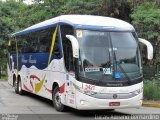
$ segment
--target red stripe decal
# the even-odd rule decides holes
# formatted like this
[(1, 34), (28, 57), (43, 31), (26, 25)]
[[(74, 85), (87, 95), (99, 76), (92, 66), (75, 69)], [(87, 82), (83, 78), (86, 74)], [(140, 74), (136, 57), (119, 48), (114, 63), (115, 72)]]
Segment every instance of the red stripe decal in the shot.
[(52, 94), (52, 90), (48, 89), (47, 87), (46, 89), (47, 91)]
[(34, 78), (40, 81), (40, 79), (35, 75), (30, 75), (30, 80), (31, 78), (34, 79)]
[(60, 93), (63, 93), (64, 92), (65, 84), (63, 84), (63, 85), (59, 87)]
[(33, 84), (30, 79), (30, 83), (33, 89)]
[(51, 90), (47, 88), (45, 87), (47, 86), (44, 86), (47, 91), (52, 94), (52, 90)]
[(27, 91), (33, 93), (31, 92), (33, 91), (28, 88), (27, 87), (24, 83), (23, 86)]

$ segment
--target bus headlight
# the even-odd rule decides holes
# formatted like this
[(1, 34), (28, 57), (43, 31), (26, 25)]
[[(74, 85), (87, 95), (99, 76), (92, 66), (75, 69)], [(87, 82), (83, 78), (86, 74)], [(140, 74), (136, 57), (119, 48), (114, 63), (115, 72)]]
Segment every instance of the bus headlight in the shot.
[(137, 95), (141, 93), (142, 93), (143, 89), (144, 88), (140, 88), (140, 89), (133, 91), (132, 94)]
[(83, 105), (85, 104), (85, 101), (84, 100), (80, 100), (80, 104)]

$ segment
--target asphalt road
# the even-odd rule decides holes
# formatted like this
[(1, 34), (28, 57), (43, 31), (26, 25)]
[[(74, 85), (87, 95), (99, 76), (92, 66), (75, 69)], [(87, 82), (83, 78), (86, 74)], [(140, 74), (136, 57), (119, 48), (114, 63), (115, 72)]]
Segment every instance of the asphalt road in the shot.
[(68, 111), (66, 112), (57, 112), (52, 105), (52, 101), (30, 94), (28, 94), (21, 96), (17, 94), (15, 94), (14, 89), (8, 84), (9, 83), (4, 81), (0, 81), (0, 120), (78, 120), (82, 119), (93, 120), (97, 120), (118, 119), (116, 120), (123, 119), (160, 119), (160, 108), (144, 107), (142, 107), (138, 109), (134, 108), (122, 109), (116, 109), (116, 110), (111, 112), (111, 111), (102, 110), (98, 111), (80, 111), (72, 109), (68, 109)]

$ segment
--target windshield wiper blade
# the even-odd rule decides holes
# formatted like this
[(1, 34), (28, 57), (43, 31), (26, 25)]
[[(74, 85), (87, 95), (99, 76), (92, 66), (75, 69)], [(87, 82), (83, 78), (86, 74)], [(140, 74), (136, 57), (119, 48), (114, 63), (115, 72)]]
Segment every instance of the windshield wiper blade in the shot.
[[(110, 67), (110, 70), (111, 70), (112, 63), (111, 62), (110, 49), (108, 50), (109, 52), (108, 56), (109, 58), (109, 63), (108, 61), (105, 65), (104, 63), (104, 68), (106, 68)], [(101, 81), (104, 79), (105, 75), (103, 75), (103, 73), (102, 74), (102, 77), (98, 80)], [(102, 66), (102, 73), (103, 72), (103, 68)], [(110, 71), (110, 72), (111, 72), (112, 71)]]
[(130, 84), (131, 80), (130, 77), (127, 75), (125, 71), (120, 64), (118, 64), (120, 69), (121, 69), (122, 73), (124, 74)]
[[(115, 62), (114, 64), (116, 65), (116, 73), (117, 71), (117, 65), (118, 65), (121, 71), (127, 79), (128, 81), (128, 85), (131, 81), (131, 80), (129, 76), (127, 75), (125, 71), (120, 64), (121, 63), (117, 63), (116, 55), (115, 50), (113, 50), (114, 54), (114, 58)], [(115, 73), (115, 67), (114, 69), (114, 75)]]

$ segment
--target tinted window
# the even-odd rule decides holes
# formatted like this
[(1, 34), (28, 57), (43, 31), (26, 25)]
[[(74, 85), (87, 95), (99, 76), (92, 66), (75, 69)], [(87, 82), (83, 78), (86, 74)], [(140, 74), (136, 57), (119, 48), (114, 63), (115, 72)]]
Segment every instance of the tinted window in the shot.
[(73, 27), (68, 25), (62, 25), (61, 28), (62, 43), (63, 45), (63, 52), (64, 56), (65, 66), (68, 71), (74, 71), (74, 59), (72, 53), (72, 46), (70, 40), (69, 41), (66, 37), (66, 35), (73, 35), (74, 34)]
[[(52, 41), (52, 37), (56, 27), (51, 27), (53, 28), (50, 28), (43, 30), (38, 31), (26, 34), (26, 35), (21, 36), (17, 37), (18, 43), (19, 53), (49, 53), (50, 51), (50, 49)], [(54, 48), (53, 52), (56, 56), (58, 59), (60, 56), (60, 48), (58, 38), (58, 31), (56, 37), (56, 38), (54, 46)]]

